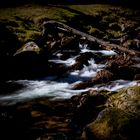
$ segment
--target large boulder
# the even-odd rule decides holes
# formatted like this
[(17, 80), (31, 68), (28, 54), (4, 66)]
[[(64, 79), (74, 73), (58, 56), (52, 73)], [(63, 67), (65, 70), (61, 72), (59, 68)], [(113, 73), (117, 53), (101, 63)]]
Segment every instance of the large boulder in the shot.
[(98, 140), (136, 140), (140, 138), (139, 127), (140, 123), (140, 119), (138, 117), (127, 114), (126, 112), (121, 110), (112, 108), (109, 108), (104, 110), (100, 113), (99, 114), (96, 120), (88, 125), (87, 126), (83, 134), (83, 139), (86, 140), (93, 140), (91, 139)]
[(95, 121), (92, 122), (86, 126), (82, 136), (84, 140), (93, 140), (91, 139), (100, 140), (136, 140), (140, 138), (140, 133), (139, 129), (140, 123), (140, 101), (139, 103), (140, 95), (140, 86), (134, 86), (136, 87), (131, 87), (127, 89), (122, 90), (119, 92), (111, 95), (107, 101), (106, 104), (106, 109), (105, 109), (98, 114), (98, 116)]
[(32, 42), (28, 42), (15, 53), (13, 57), (13, 64), (14, 68), (13, 69), (13, 73), (15, 73), (15, 76), (19, 77), (23, 77), (24, 78), (40, 76), (45, 74), (47, 70), (47, 57), (44, 52), (40, 49), (36, 43)]

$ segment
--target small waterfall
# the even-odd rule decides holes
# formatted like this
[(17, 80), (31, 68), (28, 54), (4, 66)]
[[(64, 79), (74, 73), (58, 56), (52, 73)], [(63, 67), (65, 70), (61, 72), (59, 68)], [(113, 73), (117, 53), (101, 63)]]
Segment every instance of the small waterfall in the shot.
[[(74, 85), (82, 81), (85, 81), (91, 78), (94, 78), (97, 74), (97, 72), (105, 68), (107, 66), (104, 64), (97, 64), (94, 59), (95, 58), (92, 58), (88, 60), (88, 65), (83, 65), (83, 68), (80, 70), (74, 70), (61, 76), (56, 76), (58, 75), (45, 77), (43, 79), (29, 80), (23, 80), (11, 81), (13, 82), (21, 84), (25, 86), (22, 89), (15, 91), (9, 95), (1, 95), (0, 98), (0, 102), (3, 104), (14, 104), (14, 103), (32, 99), (34, 98), (43, 97), (47, 97), (53, 100), (60, 98), (58, 99), (63, 99), (72, 97), (74, 95), (87, 91), (91, 89), (100, 90), (115, 91), (120, 89), (121, 88), (133, 85), (135, 85), (138, 83), (135, 81), (130, 81), (120, 80), (112, 81), (108, 84), (104, 84), (93, 86), (93, 87), (82, 90), (72, 90), (73, 85)], [(65, 60), (60, 59), (62, 54), (58, 53), (56, 53), (56, 59), (50, 59), (49, 62), (51, 62), (55, 64), (62, 64), (68, 67), (73, 65), (76, 64), (76, 59), (80, 54), (81, 53), (89, 52), (94, 54), (95, 53), (100, 53), (102, 57), (103, 56), (108, 56), (117, 55), (115, 51), (109, 50), (92, 50), (88, 49), (88, 45), (86, 44), (83, 45), (79, 44), (80, 51), (78, 55), (73, 56)]]

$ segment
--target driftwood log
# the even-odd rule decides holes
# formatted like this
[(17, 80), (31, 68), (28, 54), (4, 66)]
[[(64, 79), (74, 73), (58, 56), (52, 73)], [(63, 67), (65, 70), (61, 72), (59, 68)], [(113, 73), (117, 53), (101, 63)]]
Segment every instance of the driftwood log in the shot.
[(122, 47), (121, 45), (113, 44), (112, 44), (109, 42), (104, 41), (88, 34), (80, 31), (67, 25), (63, 23), (57, 22), (59, 21), (50, 20), (48, 21), (44, 21), (43, 26), (43, 32), (44, 34), (47, 29), (46, 27), (49, 25), (49, 28), (52, 27), (55, 29), (65, 32), (66, 32), (76, 35), (80, 37), (85, 37), (87, 41), (91, 42), (95, 42), (99, 44), (102, 49), (111, 50), (113, 50), (119, 53), (121, 52), (122, 53), (127, 53), (125, 54), (140, 56), (140, 52), (130, 49)]

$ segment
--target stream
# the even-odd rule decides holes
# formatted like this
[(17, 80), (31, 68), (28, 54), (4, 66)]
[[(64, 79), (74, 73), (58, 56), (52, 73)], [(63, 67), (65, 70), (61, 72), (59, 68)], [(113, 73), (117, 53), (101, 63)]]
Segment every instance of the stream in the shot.
[[(91, 89), (98, 90), (116, 91), (122, 88), (130, 86), (133, 86), (137, 84), (137, 81), (132, 81), (120, 79), (99, 85), (93, 85), (93, 87), (88, 88), (80, 90), (75, 90), (73, 89), (74, 85), (83, 81), (85, 81), (96, 76), (97, 72), (106, 68), (106, 63), (96, 63), (96, 62), (94, 58), (90, 58), (87, 65), (83, 64), (83, 68), (80, 70), (75, 70), (68, 72), (70, 73), (65, 73), (61, 76), (57, 75), (52, 76), (48, 76), (43, 78), (31, 80), (10, 80), (6, 82), (18, 84), (23, 85), (23, 87), (6, 95), (1, 94), (0, 97), (0, 103), (4, 105), (9, 105), (14, 104), (18, 102), (30, 100), (34, 98), (47, 97), (51, 100), (62, 99), (67, 99), (72, 97), (73, 96), (89, 90)], [(64, 60), (59, 56), (63, 55), (63, 54), (59, 52), (54, 54), (54, 58), (49, 59), (49, 62), (56, 64), (61, 64), (67, 67), (69, 67), (75, 64), (76, 62), (76, 58), (80, 56), (80, 54), (82, 54), (86, 52), (89, 52), (94, 54), (98, 54), (102, 56), (109, 57), (115, 55), (117, 55), (117, 53), (111, 50), (93, 50), (89, 49), (87, 45), (83, 45), (79, 44), (80, 51), (79, 54), (73, 55), (69, 58)]]

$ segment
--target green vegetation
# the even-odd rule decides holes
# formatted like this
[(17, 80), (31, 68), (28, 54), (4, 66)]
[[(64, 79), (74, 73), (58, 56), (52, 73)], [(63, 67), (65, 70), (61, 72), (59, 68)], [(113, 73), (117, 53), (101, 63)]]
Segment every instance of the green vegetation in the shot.
[(65, 18), (71, 20), (76, 14), (64, 9), (60, 8), (50, 7), (46, 6), (32, 5), (27, 5), (23, 6), (14, 8), (4, 8), (0, 9), (0, 22), (5, 23), (6, 27), (14, 33), (18, 38), (21, 42), (26, 42), (30, 40), (34, 40), (35, 39), (41, 35), (41, 29), (40, 22), (45, 19), (50, 19), (57, 20), (61, 22), (66, 22)]
[[(8, 29), (12, 31), (18, 38), (19, 41), (23, 44), (28, 41), (31, 40), (35, 40), (41, 35), (41, 31), (42, 29), (41, 25), (44, 20), (49, 19), (56, 20), (65, 23), (78, 29), (88, 33), (102, 39), (117, 38), (121, 37), (124, 35), (126, 35), (128, 30), (133, 30), (139, 23), (140, 19), (139, 15), (139, 11), (133, 10), (133, 11), (127, 8), (125, 10), (124, 8), (115, 6), (107, 5), (96, 4), (92, 5), (78, 5), (56, 6), (47, 6), (31, 4), (21, 6), (12, 8), (1, 8), (0, 11), (0, 23), (4, 23)], [(121, 29), (123, 24), (125, 26), (125, 30)]]
[(96, 121), (92, 123), (88, 126), (89, 128), (90, 133), (93, 133), (97, 139), (110, 140), (108, 139), (115, 140), (119, 139), (122, 140), (127, 139), (126, 134), (127, 126), (128, 128), (131, 119), (132, 119), (130, 115), (123, 111), (111, 108), (110, 109), (104, 110), (104, 113), (101, 118), (97, 118), (97, 120)]

